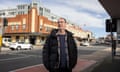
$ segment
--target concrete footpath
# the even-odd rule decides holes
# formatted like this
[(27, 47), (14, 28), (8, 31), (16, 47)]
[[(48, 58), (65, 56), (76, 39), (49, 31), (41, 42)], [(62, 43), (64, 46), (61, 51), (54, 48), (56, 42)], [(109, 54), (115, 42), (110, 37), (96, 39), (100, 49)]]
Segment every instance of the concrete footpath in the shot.
[[(92, 70), (93, 69), (103, 61), (104, 61), (105, 58), (111, 55), (111, 49), (109, 48), (105, 49), (104, 49), (100, 51), (94, 53), (86, 56), (84, 55), (79, 57), (77, 63), (77, 64), (73, 70), (73, 72), (91, 72)], [(9, 72), (48, 72), (44, 66), (43, 64), (37, 64), (39, 65), (30, 66), (18, 69), (11, 71)]]
[[(82, 71), (90, 66), (95, 64), (96, 62), (97, 61), (90, 60), (78, 59), (77, 64), (73, 70), (73, 72), (77, 72)], [(9, 72), (48, 72), (44, 66), (43, 64), (39, 64), (37, 65), (31, 66), (19, 69), (11, 71)]]

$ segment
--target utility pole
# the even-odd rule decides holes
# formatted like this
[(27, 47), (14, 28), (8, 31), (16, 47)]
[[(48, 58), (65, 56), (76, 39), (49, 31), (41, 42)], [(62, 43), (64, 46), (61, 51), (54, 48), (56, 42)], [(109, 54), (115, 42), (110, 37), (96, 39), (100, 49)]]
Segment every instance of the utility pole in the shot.
[(0, 31), (0, 53), (2, 49), (1, 50), (2, 46), (2, 37), (4, 33), (4, 27), (7, 26), (8, 22), (8, 20), (7, 20), (4, 16), (0, 17), (1, 18)]
[(1, 20), (0, 31), (0, 53), (1, 51), (2, 45), (2, 41), (3, 29), (3, 18), (1, 16)]
[(110, 28), (111, 32), (111, 43), (112, 47), (111, 45), (112, 49), (112, 59), (115, 55), (115, 51), (114, 47), (113, 36), (114, 36), (112, 30), (112, 23), (111, 25), (111, 30)]
[(114, 37), (113, 31), (114, 32), (116, 32), (117, 28), (116, 30), (117, 20), (118, 19), (107, 19), (106, 22), (106, 32), (110, 32), (111, 36), (111, 47), (112, 55), (112, 59), (114, 59), (114, 57), (116, 54), (116, 39), (115, 41), (113, 37)]

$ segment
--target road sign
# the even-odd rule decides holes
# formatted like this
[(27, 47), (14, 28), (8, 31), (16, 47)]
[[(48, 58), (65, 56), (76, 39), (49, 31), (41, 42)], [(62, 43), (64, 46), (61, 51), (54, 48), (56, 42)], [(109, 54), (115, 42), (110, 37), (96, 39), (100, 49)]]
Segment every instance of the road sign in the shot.
[(118, 19), (117, 24), (117, 34), (120, 34), (120, 19)]
[(114, 19), (107, 19), (106, 22), (106, 32), (116, 32), (117, 30), (117, 19), (116, 18)]

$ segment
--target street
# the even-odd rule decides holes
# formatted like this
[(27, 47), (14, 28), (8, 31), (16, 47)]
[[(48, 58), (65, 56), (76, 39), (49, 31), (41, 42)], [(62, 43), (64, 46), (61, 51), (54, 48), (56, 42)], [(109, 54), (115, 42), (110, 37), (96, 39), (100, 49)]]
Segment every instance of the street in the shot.
[[(71, 68), (74, 64), (75, 65), (73, 69), (72, 68), (72, 72), (120, 72), (120, 17), (120, 13), (118, 8), (120, 4), (120, 0), (90, 0), (92, 1), (86, 0), (32, 0), (14, 0), (14, 3), (9, 0), (1, 0), (0, 9), (0, 72), (41, 72), (48, 72), (48, 70), (47, 69), (51, 70), (60, 66), (61, 66), (61, 70), (63, 65)], [(47, 48), (48, 47), (52, 49), (46, 49), (45, 52), (48, 53), (43, 55), (49, 58), (49, 60), (44, 62), (48, 62), (48, 68), (45, 68), (44, 64), (43, 66), (42, 55), (42, 46), (46, 43)], [(76, 47), (74, 41), (78, 45), (77, 50), (78, 48), (78, 55), (76, 55)], [(30, 71), (25, 71), (28, 69)], [(35, 71), (36, 69), (40, 69), (36, 71)], [(49, 47), (49, 46), (53, 46), (54, 47)], [(78, 59), (75, 58), (78, 56)], [(59, 48), (61, 49), (56, 49)], [(71, 49), (66, 49), (69, 48)]]
[[(37, 49), (35, 48), (32, 50), (26, 50), (12, 51), (7, 51), (6, 53), (0, 54), (0, 69), (2, 72), (6, 72), (17, 69), (29, 66), (40, 64), (42, 63), (42, 58), (41, 60), (42, 56), (42, 49), (41, 48)], [(86, 59), (90, 59), (89, 57), (87, 58), (87, 56), (93, 55), (94, 53), (100, 51), (104, 49), (106, 49), (109, 47), (101, 46), (92, 46), (88, 47), (84, 46), (79, 46), (78, 49), (78, 54), (79, 58)], [(91, 59), (92, 60), (92, 57)]]
[(36, 50), (31, 51), (33, 50), (29, 51), (31, 50), (24, 50), (22, 51), (12, 51), (8, 53), (4, 54), (1, 54), (0, 57), (0, 69), (2, 72), (6, 72), (16, 69), (24, 67), (38, 64), (42, 63), (41, 58), (41, 50), (36, 51)]

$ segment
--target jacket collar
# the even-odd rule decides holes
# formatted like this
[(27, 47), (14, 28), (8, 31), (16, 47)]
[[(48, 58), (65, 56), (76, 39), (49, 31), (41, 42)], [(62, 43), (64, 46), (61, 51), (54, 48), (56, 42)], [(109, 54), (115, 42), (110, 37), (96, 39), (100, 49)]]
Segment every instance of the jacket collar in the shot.
[[(57, 36), (58, 29), (53, 29), (51, 32), (50, 36), (54, 37), (58, 37)], [(74, 34), (72, 33), (67, 30), (65, 30), (67, 34), (67, 36), (72, 36)]]

